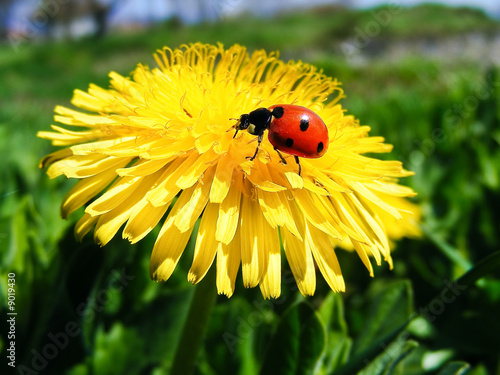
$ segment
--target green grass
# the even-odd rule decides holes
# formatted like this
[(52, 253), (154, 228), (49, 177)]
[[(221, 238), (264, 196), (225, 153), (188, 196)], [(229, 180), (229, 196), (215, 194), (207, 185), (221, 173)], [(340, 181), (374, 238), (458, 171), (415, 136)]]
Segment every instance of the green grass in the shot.
[[(381, 354), (364, 372), (370, 374), (457, 374), (466, 361), (472, 368), (471, 374), (498, 374), (500, 346), (500, 275), (498, 269), (487, 275), (488, 267), (478, 262), (500, 249), (500, 91), (498, 69), (486, 69), (473, 62), (427, 60), (415, 55), (393, 62), (380, 57), (366, 65), (352, 66), (339, 51), (338, 43), (355, 35), (356, 30), (374, 19), (371, 10), (355, 12), (334, 7), (271, 19), (242, 18), (186, 27), (170, 22), (133, 34), (111, 34), (106, 39), (20, 45), (17, 51), (6, 45), (0, 47), (0, 149), (4, 166), (0, 169), (0, 294), (5, 298), (6, 274), (16, 272), (17, 363), (32, 367), (33, 350), (40, 352), (51, 342), (48, 334), (64, 332), (66, 323), (75, 322), (81, 331), (45, 368), (46, 373), (91, 374), (164, 374), (170, 367), (193, 289), (185, 280), (191, 257), (183, 256), (175, 273), (166, 284), (155, 284), (148, 277), (148, 261), (155, 237), (154, 233), (135, 246), (117, 238), (101, 250), (89, 238), (82, 244), (75, 243), (72, 230), (77, 214), (65, 221), (59, 217), (59, 204), (74, 182), (62, 179), (50, 180), (38, 167), (39, 158), (55, 149), (34, 135), (40, 130), (47, 130), (53, 122), (53, 109), (56, 104), (68, 105), (75, 88), (85, 90), (91, 82), (107, 88), (109, 70), (127, 75), (140, 62), (153, 65), (152, 52), (164, 45), (174, 46), (195, 41), (245, 44), (250, 49), (280, 50), (285, 58), (311, 62), (342, 82), (346, 95), (341, 104), (364, 124), (372, 126), (372, 135), (383, 135), (394, 147), (392, 154), (380, 156), (402, 160), (416, 175), (403, 181), (420, 193), (416, 199), (424, 211), (424, 236), (420, 240), (400, 240), (394, 253), (394, 271), (384, 266), (376, 269), (376, 278), (371, 280), (354, 254), (338, 251), (348, 291), (341, 296), (331, 294), (325, 282), (318, 279), (318, 292), (304, 303), (291, 282), (283, 281), (283, 296), (276, 302), (262, 302), (259, 290), (243, 288), (239, 277), (235, 295), (229, 300), (220, 296), (213, 312), (196, 374), (253, 374), (281, 363), (307, 365), (321, 349), (323, 353), (316, 374), (342, 373), (342, 365), (362, 367), (391, 342), (378, 342), (382, 337), (389, 336), (415, 312), (431, 308), (448, 282), (464, 274), (470, 264), (484, 278), (470, 285), (434, 319), (416, 319), (391, 346), (391, 356)], [(401, 10), (377, 37), (386, 40), (405, 40), (425, 37), (442, 38), (467, 32), (498, 33), (498, 23), (476, 10), (429, 5)], [(120, 291), (110, 287), (122, 269), (134, 278)], [(280, 332), (282, 342), (302, 345), (299, 355), (291, 356), (273, 333)], [(0, 337), (0, 348), (9, 347), (4, 328)], [(104, 290), (110, 300), (99, 299)], [(249, 323), (258, 317), (258, 325)]]

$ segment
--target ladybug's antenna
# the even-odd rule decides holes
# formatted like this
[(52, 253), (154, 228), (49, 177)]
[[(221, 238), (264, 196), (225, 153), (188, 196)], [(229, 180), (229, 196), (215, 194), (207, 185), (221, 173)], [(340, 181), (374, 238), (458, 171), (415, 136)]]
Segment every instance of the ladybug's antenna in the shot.
[(234, 120), (239, 121), (234, 125), (232, 125), (234, 126), (226, 131), (227, 132), (231, 131), (235, 129), (236, 129), (236, 131), (234, 135), (233, 134), (233, 139), (235, 138), (239, 130), (238, 124), (240, 119), (236, 118), (229, 118), (229, 120)]

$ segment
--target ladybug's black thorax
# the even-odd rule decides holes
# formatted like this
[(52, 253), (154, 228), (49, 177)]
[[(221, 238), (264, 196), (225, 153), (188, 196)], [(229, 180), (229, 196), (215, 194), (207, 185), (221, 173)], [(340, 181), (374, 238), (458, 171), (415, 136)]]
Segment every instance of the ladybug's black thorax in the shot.
[(252, 128), (251, 125), (248, 129), (248, 133), (256, 135), (261, 134), (269, 127), (272, 117), (272, 113), (266, 108), (258, 108), (248, 114), (248, 122), (254, 125)]

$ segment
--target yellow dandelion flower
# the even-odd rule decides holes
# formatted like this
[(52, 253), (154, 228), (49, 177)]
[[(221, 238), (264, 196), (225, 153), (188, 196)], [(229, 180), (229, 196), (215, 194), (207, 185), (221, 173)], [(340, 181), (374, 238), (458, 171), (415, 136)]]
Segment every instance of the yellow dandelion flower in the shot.
[[(369, 126), (362, 126), (337, 103), (344, 95), (338, 83), (305, 62), (282, 62), (276, 53), (256, 51), (250, 55), (243, 46), (235, 45), (225, 50), (223, 46), (196, 43), (172, 50), (166, 47), (155, 55), (159, 68), (150, 69), (139, 64), (129, 79), (111, 71), (111, 87), (107, 90), (91, 84), (87, 92), (75, 90), (72, 104), (84, 111), (57, 106), (55, 121), (66, 126), (52, 125), (53, 132), (40, 131), (38, 136), (64, 148), (45, 157), (41, 163), (51, 178), (62, 175), (79, 180), (63, 200), (61, 211), (64, 218), (86, 204), (85, 213), (75, 226), (76, 239), (81, 240), (93, 228), (96, 242), (102, 246), (109, 242), (123, 225), (122, 237), (134, 243), (144, 238), (165, 217), (151, 255), (150, 272), (153, 280), (164, 281), (171, 276), (191, 236), (196, 221), (200, 219), (193, 260), (188, 279), (192, 283), (200, 282), (216, 258), (217, 289), (220, 294), (232, 296), (240, 263), (244, 287), (260, 286), (264, 298), (279, 297), (281, 290), (281, 245), (302, 295), (313, 295), (316, 285), (316, 265), (332, 290), (337, 292), (346, 289), (335, 251), (336, 246), (355, 250), (373, 276), (373, 262), (380, 266), (382, 258), (391, 265), (390, 243), (392, 238), (417, 235), (418, 208), (404, 198), (415, 195), (412, 189), (397, 184), (397, 178), (411, 175), (399, 161), (382, 161), (361, 154), (390, 152), (392, 146), (383, 143), (383, 137), (368, 137)], [(325, 155), (316, 159), (302, 159), (300, 176), (292, 155), (282, 154), (288, 163), (284, 164), (265, 138), (254, 160), (248, 159), (256, 150), (257, 138), (243, 130), (234, 138), (235, 119), (260, 107), (269, 107), (276, 104), (293, 104), (311, 109), (326, 123), (329, 136), (329, 147)]]

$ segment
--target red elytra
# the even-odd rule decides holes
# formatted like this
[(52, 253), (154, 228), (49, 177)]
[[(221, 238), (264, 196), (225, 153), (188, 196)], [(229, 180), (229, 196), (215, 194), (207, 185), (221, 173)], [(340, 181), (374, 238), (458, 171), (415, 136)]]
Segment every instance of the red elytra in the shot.
[(274, 117), (270, 124), (268, 138), (270, 142), (275, 148), (288, 154), (306, 158), (319, 158), (325, 154), (329, 145), (329, 139), (327, 126), (323, 121), (316, 113), (309, 109), (301, 106), (291, 105), (273, 105), (267, 109), (272, 112), (275, 108), (280, 107), (284, 110), (283, 114), (280, 118)]

